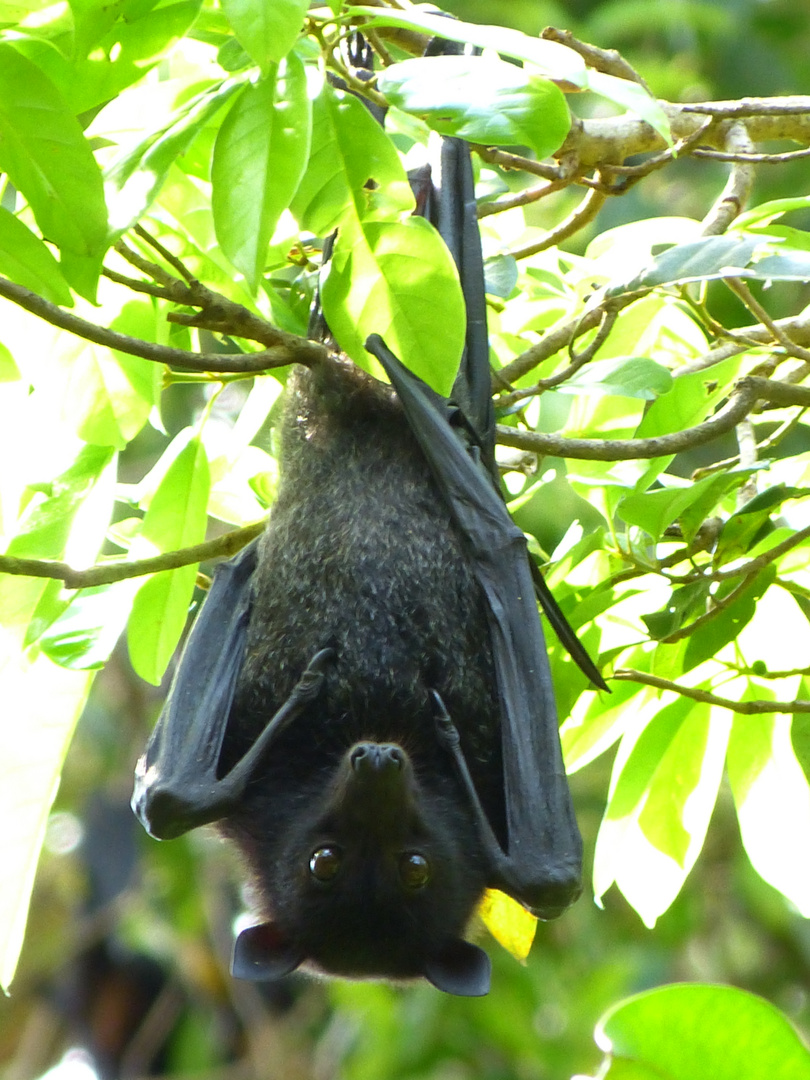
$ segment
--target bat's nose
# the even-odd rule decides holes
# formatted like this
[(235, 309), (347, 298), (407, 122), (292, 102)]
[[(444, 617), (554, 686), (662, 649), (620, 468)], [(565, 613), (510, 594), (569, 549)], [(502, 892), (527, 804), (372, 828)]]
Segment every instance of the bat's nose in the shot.
[(394, 744), (384, 743), (365, 742), (356, 745), (350, 752), (350, 759), (352, 770), (359, 775), (368, 775), (374, 773), (394, 772), (402, 769), (404, 761), (404, 754), (400, 747)]

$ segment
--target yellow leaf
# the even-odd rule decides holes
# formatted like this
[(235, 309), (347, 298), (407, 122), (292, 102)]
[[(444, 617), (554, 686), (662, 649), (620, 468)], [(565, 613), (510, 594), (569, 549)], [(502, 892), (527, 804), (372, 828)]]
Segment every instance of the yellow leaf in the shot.
[(522, 963), (526, 960), (535, 935), (537, 919), (513, 899), (498, 890), (487, 890), (478, 908), (478, 913), (489, 931), (498, 942), (503, 947)]

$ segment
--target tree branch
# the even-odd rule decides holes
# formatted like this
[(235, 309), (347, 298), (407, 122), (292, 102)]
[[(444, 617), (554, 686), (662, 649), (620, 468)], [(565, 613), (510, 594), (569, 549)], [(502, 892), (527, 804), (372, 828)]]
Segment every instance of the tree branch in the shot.
[(11, 575), (48, 578), (63, 581), (67, 589), (78, 589), (98, 586), (178, 568), (215, 558), (232, 556), (263, 531), (266, 522), (263, 520), (253, 524), (191, 547), (176, 550), (145, 559), (129, 561), (119, 560), (98, 564), (83, 570), (77, 570), (62, 562), (0, 556), (0, 573)]
[[(256, 353), (222, 354), (196, 353), (144, 341), (92, 323), (53, 304), (31, 291), (5, 278), (0, 278), (0, 295), (48, 323), (91, 342), (154, 362), (200, 372), (250, 373), (295, 363), (311, 366), (325, 360), (329, 353), (325, 347), (307, 339), (267, 326), (267, 336), (274, 340), (274, 345)], [(228, 323), (231, 332), (240, 337), (239, 330)], [(248, 313), (257, 323), (262, 321)]]
[(747, 715), (756, 715), (780, 713), (810, 713), (810, 701), (798, 700), (791, 702), (779, 702), (759, 700), (741, 702), (721, 697), (709, 692), (686, 686), (632, 669), (625, 669), (615, 672), (611, 678), (622, 681), (632, 681), (660, 689), (674, 692), (684, 697), (703, 703), (722, 707), (737, 713)]
[(738, 381), (726, 406), (714, 416), (700, 424), (682, 431), (652, 438), (607, 440), (568, 438), (563, 436), (518, 430), (501, 425), (497, 426), (497, 437), (500, 444), (541, 454), (585, 460), (616, 461), (637, 458), (654, 458), (682, 452), (705, 444), (730, 431), (745, 417), (759, 398), (780, 405), (810, 405), (810, 388), (793, 386), (764, 378), (749, 376)]

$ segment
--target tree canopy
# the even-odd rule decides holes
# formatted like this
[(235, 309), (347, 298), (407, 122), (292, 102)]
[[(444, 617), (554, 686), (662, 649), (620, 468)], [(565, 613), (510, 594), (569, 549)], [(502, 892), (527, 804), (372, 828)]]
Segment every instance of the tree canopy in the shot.
[[(320, 276), (324, 313), (341, 351), (379, 376), (362, 342), (375, 331), (437, 391), (451, 388), (463, 345), (464, 313), (454, 265), (438, 234), (414, 210), (407, 170), (424, 162), (434, 133), (458, 135), (473, 145), (486, 273), (498, 455), (507, 501), (560, 605), (611, 685), (611, 695), (595, 690), (549, 633), (566, 766), (600, 816), (593, 855), (593, 894), (601, 904), (614, 884), (649, 928), (687, 891), (713, 816), (733, 806), (749, 864), (795, 913), (810, 917), (810, 641), (808, 375), (810, 371), (810, 194), (762, 191), (761, 177), (810, 157), (810, 97), (784, 96), (672, 102), (655, 96), (628, 58), (555, 29), (540, 34), (464, 21), (410, 3), (274, 0), (21, 4), (0, 2), (0, 618), (2, 701), (0, 806), (8, 823), (1, 902), (0, 981), (8, 987), (16, 967), (35, 870), (65, 755), (98, 671), (122, 665), (121, 637), (137, 678), (156, 688), (162, 683), (212, 559), (233, 554), (260, 530), (276, 489), (275, 430), (287, 367), (325, 349), (306, 337), (309, 308)], [(535, 925), (491, 898), (485, 920), (513, 953), (526, 954)], [(606, 1041), (641, 1054), (629, 1032), (644, 1032), (657, 1006), (636, 1002), (603, 1023)], [(810, 1076), (807, 1054), (787, 1027), (772, 1038), (785, 1052), (768, 1076)], [(376, 53), (378, 70), (370, 81), (355, 67), (348, 39), (360, 28)], [(156, 695), (142, 700), (121, 742), (135, 749), (156, 711)], [(423, 56), (436, 34), (469, 47), (458, 56)], [(324, 239), (338, 230), (329, 274), (320, 275)], [(382, 128), (365, 103), (388, 110)]]

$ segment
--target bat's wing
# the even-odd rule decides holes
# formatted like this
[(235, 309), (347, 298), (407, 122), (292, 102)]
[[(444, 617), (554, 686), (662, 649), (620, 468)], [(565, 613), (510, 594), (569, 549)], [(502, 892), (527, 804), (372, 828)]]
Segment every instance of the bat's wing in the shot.
[(546, 918), (558, 914), (579, 895), (582, 849), (562, 761), (554, 696), (524, 535), (511, 519), (485, 468), (471, 455), (451, 425), (452, 408), (416, 376), (405, 368), (379, 337), (373, 334), (365, 346), (380, 361), (390, 378), (457, 527), (466, 542), (477, 578), (486, 597), (501, 711), (504, 791), (509, 849), (504, 851), (495, 837), (469, 779), (465, 780), (490, 854), (493, 884)]
[(258, 538), (216, 569), (211, 589), (187, 639), (168, 697), (144, 753), (137, 765), (132, 806), (147, 831), (158, 839), (168, 839), (227, 815), (238, 805), (253, 771), (270, 741), (319, 689), (324, 668), (332, 654), (326, 649), (315, 656), (288, 699), (243, 758), (223, 777), (218, 772), (223, 743), (245, 654), (252, 595), (252, 578), (257, 562)]
[(439, 168), (433, 171), (423, 211), (441, 233), (458, 266), (467, 312), (466, 344), (450, 403), (405, 368), (379, 336), (373, 335), (365, 345), (385, 368), (467, 549), (486, 600), (501, 712), (503, 787), (507, 828), (507, 850), (502, 849), (484, 812), (465, 764), (455, 726), (437, 697), (438, 731), (453, 755), (476, 814), (492, 865), (492, 883), (542, 916), (557, 916), (580, 892), (582, 844), (573, 811), (560, 748), (556, 706), (536, 599), (537, 594), (558, 635), (588, 676), (603, 688), (604, 682), (563, 615), (529, 557), (525, 537), (511, 519), (501, 496), (494, 452), (494, 432), (483, 263), (469, 150), (461, 139), (443, 139)]

